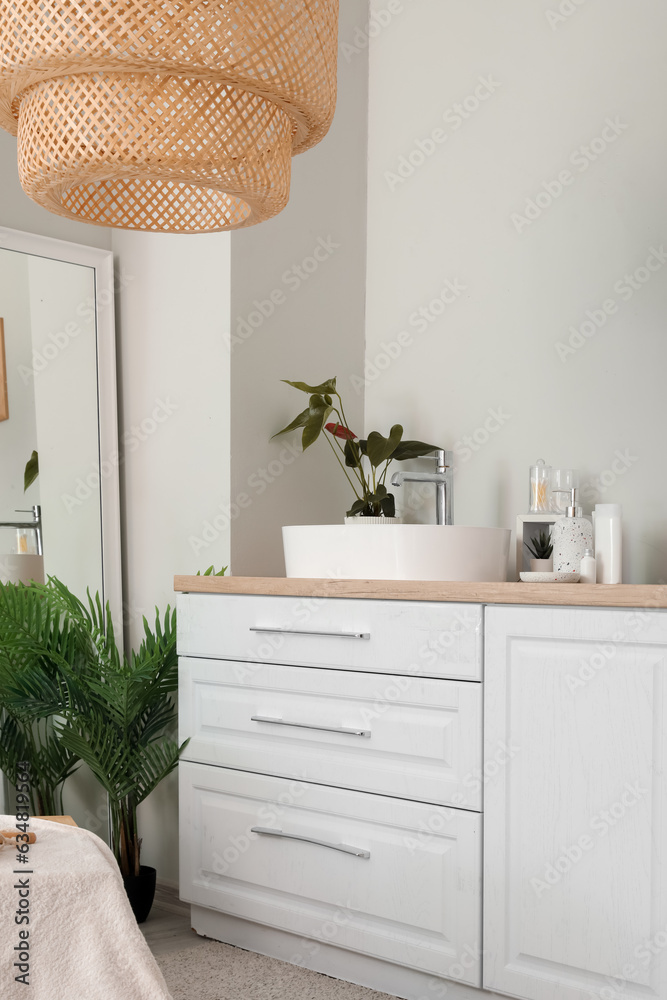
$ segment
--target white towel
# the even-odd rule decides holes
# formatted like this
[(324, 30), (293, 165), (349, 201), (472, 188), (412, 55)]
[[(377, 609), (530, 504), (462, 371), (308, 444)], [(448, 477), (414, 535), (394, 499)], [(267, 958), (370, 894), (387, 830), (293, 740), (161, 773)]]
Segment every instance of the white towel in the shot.
[[(27, 865), (17, 862), (17, 849), (6, 845), (0, 851), (0, 998), (8, 1000), (172, 1000), (164, 980), (132, 912), (114, 856), (101, 839), (89, 831), (31, 818), (29, 829), (37, 834), (37, 842), (29, 847)], [(28, 988), (15, 977), (22, 975), (19, 947), (29, 952)], [(0, 815), (0, 829), (16, 829), (16, 822), (13, 816)], [(27, 950), (19, 932), (29, 931)], [(30, 923), (17, 923), (26, 912)]]

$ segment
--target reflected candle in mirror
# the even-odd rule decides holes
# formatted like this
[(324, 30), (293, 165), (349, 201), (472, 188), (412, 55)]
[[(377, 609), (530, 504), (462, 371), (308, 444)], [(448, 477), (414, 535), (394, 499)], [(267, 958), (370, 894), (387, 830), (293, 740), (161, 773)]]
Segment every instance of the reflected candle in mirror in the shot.
[(16, 533), (16, 552), (19, 554), (25, 554), (36, 555), (37, 553), (35, 533), (33, 529), (27, 528), (19, 528)]

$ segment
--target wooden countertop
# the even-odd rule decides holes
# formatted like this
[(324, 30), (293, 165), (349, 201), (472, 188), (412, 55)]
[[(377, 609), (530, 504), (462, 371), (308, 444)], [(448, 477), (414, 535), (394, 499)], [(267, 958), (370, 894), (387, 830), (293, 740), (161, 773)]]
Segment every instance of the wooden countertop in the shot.
[(176, 575), (174, 586), (176, 592), (311, 597), (458, 602), (494, 604), (550, 605), (601, 607), (632, 607), (667, 610), (667, 585), (608, 585), (499, 583), (452, 583), (433, 581), (387, 581), (267, 577), (263, 578), (243, 577), (184, 576)]
[(59, 815), (57, 816), (40, 816), (34, 818), (42, 819), (68, 826), (77, 827), (76, 823), (71, 816), (67, 815)]

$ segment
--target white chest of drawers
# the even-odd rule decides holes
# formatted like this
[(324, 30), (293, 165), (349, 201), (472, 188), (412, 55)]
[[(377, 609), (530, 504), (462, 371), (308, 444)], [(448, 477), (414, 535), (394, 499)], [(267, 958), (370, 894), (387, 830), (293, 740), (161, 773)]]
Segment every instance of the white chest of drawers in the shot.
[(481, 982), (481, 930), (482, 606), (416, 602), (186, 594), (178, 598), (181, 738), (191, 737), (180, 767), (181, 897), (192, 903), (193, 925), (200, 932), (408, 997), (436, 996), (450, 979), (469, 986), (448, 984), (449, 996), (473, 996)]
[[(485, 1000), (500, 995), (535, 1000), (665, 1000), (667, 986), (667, 588), (643, 586), (418, 585), (401, 589), (377, 582), (225, 581), (224, 594), (189, 594), (179, 601), (181, 733), (191, 738), (181, 769), (181, 892), (192, 904), (192, 924), (200, 933), (412, 1000)], [(260, 585), (272, 593), (306, 587), (324, 597), (258, 596)]]

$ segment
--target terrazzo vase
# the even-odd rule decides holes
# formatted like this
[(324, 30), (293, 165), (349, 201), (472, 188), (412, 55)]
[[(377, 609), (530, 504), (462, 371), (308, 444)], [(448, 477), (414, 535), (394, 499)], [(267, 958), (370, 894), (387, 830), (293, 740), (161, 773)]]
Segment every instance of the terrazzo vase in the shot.
[(579, 512), (576, 516), (566, 515), (557, 519), (552, 526), (551, 535), (553, 547), (553, 572), (579, 573), (581, 561), (585, 554), (586, 550), (593, 547), (593, 532), (591, 522), (580, 514), (582, 508), (575, 508)]

